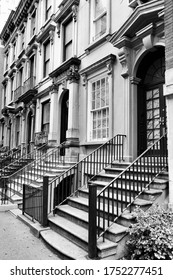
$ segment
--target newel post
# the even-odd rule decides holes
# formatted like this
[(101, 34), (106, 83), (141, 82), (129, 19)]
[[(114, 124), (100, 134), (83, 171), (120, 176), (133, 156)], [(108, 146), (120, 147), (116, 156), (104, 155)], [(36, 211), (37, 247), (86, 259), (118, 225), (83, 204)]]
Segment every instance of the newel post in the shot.
[(42, 226), (45, 227), (47, 226), (48, 222), (48, 212), (47, 214), (48, 210), (48, 182), (49, 178), (48, 176), (44, 176), (43, 179), (43, 213)]
[(89, 191), (89, 221), (88, 240), (88, 255), (90, 259), (96, 259), (97, 257), (97, 189), (96, 185), (92, 183), (88, 183)]

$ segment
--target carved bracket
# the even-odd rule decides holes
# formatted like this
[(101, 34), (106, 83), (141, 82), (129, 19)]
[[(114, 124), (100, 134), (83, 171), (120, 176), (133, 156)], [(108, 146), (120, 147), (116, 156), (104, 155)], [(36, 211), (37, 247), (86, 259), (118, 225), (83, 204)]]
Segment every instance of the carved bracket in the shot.
[(67, 72), (67, 79), (70, 80), (71, 84), (73, 82), (79, 83), (78, 82), (80, 78), (79, 72), (78, 71), (79, 69), (77, 65), (71, 65), (68, 71)]
[(122, 48), (118, 54), (119, 60), (122, 66), (122, 71), (121, 76), (125, 78), (129, 76), (130, 72), (129, 74), (130, 70), (130, 62), (129, 51), (128, 53), (127, 48)]

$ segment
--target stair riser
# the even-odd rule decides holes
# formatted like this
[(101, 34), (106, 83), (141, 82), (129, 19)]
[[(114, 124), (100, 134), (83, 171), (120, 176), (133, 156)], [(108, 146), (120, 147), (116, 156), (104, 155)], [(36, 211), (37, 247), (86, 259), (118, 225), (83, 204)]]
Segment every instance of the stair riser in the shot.
[(70, 240), (74, 243), (76, 244), (83, 249), (87, 251), (88, 249), (88, 242), (87, 242), (76, 236), (71, 232), (69, 232), (58, 226), (53, 224), (53, 223), (49, 221), (49, 225), (51, 229), (52, 229), (56, 232), (60, 234), (64, 237), (65, 237)]
[(107, 231), (105, 234), (105, 238), (113, 242), (118, 242), (128, 233), (124, 233), (114, 234), (112, 233)]
[(68, 219), (68, 220), (73, 222), (87, 229), (88, 229), (88, 222), (78, 218), (79, 217), (76, 217), (68, 213), (61, 211), (63, 210), (58, 209), (57, 208), (55, 212), (57, 215), (61, 215), (59, 216), (64, 217)]
[[(129, 174), (133, 174), (131, 173), (135, 174), (135, 176), (137, 175), (142, 176), (140, 175), (144, 176), (145, 173), (145, 176), (152, 175), (150, 174), (155, 172), (151, 171), (153, 172), (149, 171), (145, 171), (144, 173), (144, 170), (136, 170), (132, 171), (132, 170), (130, 171), (126, 171), (126, 173), (129, 177)], [(105, 172), (106, 174), (110, 175), (114, 175), (116, 176), (120, 174), (120, 172), (118, 170), (116, 171), (109, 169), (110, 170), (106, 169)]]
[(42, 235), (41, 236), (40, 234), (41, 238), (48, 248), (50, 248), (50, 250), (54, 250), (52, 251), (56, 253), (54, 254), (57, 254), (60, 259), (63, 260), (76, 260), (72, 258), (71, 258), (67, 255), (64, 253), (59, 251), (53, 247), (45, 240), (44, 239)]
[[(118, 195), (120, 201), (121, 197), (122, 196), (125, 201), (125, 194), (127, 198), (127, 201), (129, 197), (129, 193), (131, 193), (133, 198), (134, 197), (139, 193), (136, 191), (132, 191), (126, 190), (128, 191), (122, 190), (124, 191), (118, 190)], [(82, 197), (87, 198), (88, 200), (89, 194), (86, 192), (79, 191), (79, 196)], [(117, 196), (117, 191), (115, 190), (114, 189), (114, 194), (112, 194), (112, 188), (110, 191), (110, 200), (112, 200), (112, 195), (114, 195), (114, 200)], [(107, 192), (106, 195), (107, 197)]]

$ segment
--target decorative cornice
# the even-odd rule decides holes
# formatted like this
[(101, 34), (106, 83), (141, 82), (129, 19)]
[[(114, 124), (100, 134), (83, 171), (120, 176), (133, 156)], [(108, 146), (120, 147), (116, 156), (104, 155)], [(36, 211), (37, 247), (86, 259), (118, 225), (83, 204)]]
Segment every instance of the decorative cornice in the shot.
[(36, 40), (38, 43), (43, 42), (46, 38), (50, 37), (53, 31), (55, 31), (56, 25), (52, 20), (50, 23), (49, 21), (49, 24), (44, 27), (42, 27), (40, 32), (39, 33), (36, 38)]
[(108, 69), (108, 73), (109, 75), (111, 70), (112, 72), (112, 66), (109, 65), (111, 64), (116, 60), (116, 56), (112, 54), (111, 54), (107, 56), (94, 63), (87, 67), (79, 71), (79, 72), (81, 75), (85, 75), (85, 74), (87, 75), (92, 73), (101, 68), (106, 67)]
[(19, 68), (20, 68), (20, 65), (21, 67), (24, 62), (25, 62), (26, 58), (27, 57), (23, 57), (19, 58), (16, 62), (16, 67)]
[(63, 0), (59, 6), (58, 5), (59, 11), (58, 10), (57, 15), (55, 15), (55, 19), (54, 19), (56, 23), (61, 22), (71, 13), (74, 15), (72, 16), (74, 16), (76, 8), (72, 7), (74, 6), (78, 6), (80, 1), (81, 0)]
[(33, 53), (35, 52), (38, 47), (38, 45), (35, 41), (33, 44), (29, 45), (28, 46), (25, 51), (25, 55), (28, 57)]
[(71, 58), (70, 59), (66, 61), (57, 68), (52, 72), (48, 75), (52, 78), (56, 78), (54, 77), (58, 78), (60, 75), (61, 77), (64, 72), (66, 76), (70, 75), (70, 72), (69, 73), (68, 75), (68, 71), (70, 71), (71, 67), (75, 66), (76, 68), (74, 69), (77, 69), (77, 66), (78, 68), (81, 62), (77, 57), (73, 57)]
[(121, 39), (121, 38), (125, 37), (131, 39), (135, 36), (137, 32), (146, 26), (151, 23), (154, 23), (159, 20), (158, 13), (164, 9), (164, 0), (154, 0), (150, 2), (149, 2), (144, 5), (139, 5), (130, 16), (127, 20), (121, 27), (120, 29), (111, 36), (110, 41), (115, 47), (119, 47), (119, 43)]

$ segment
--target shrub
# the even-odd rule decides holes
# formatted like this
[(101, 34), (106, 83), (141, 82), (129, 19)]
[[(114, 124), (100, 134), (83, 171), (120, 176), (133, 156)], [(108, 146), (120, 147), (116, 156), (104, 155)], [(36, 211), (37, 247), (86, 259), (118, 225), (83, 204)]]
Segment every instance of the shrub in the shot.
[(173, 259), (173, 211), (167, 210), (158, 205), (154, 205), (149, 210), (145, 212), (139, 208), (135, 209), (135, 214), (137, 223), (134, 224), (129, 228), (130, 238), (127, 242), (128, 254), (128, 259), (139, 260), (169, 260)]

